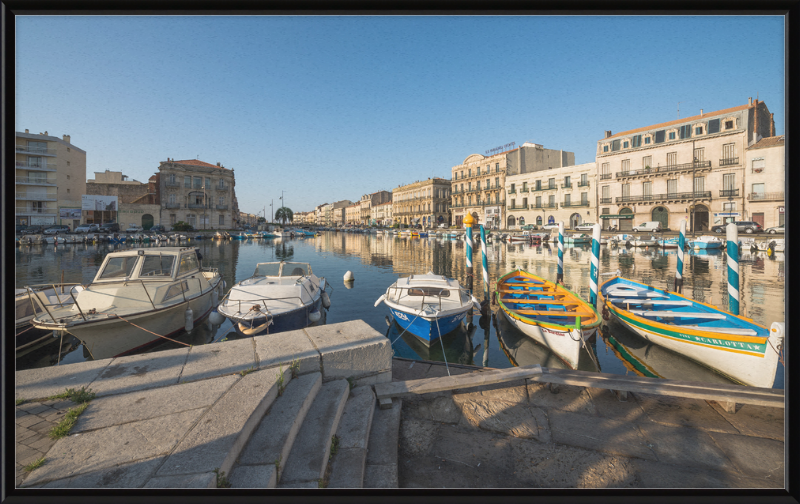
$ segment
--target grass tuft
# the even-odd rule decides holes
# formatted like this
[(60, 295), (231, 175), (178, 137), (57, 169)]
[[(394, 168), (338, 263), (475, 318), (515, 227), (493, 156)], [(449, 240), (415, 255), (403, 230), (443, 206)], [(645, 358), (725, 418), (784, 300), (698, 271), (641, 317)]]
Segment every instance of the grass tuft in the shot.
[(349, 385), (349, 389), (352, 390), (355, 386), (355, 379), (352, 377), (351, 377), (346, 378), (346, 379)]
[(244, 370), (240, 373), (242, 377), (243, 377), (250, 373), (254, 371), (255, 369), (254, 367), (250, 367), (250, 368)]
[(76, 403), (87, 403), (95, 398), (96, 394), (84, 386), (83, 386), (78, 390), (70, 388), (59, 394), (48, 397), (49, 400), (62, 399), (69, 399)]
[(43, 465), (44, 465), (45, 461), (45, 457), (41, 457), (33, 462), (25, 466), (24, 465), (24, 470), (28, 472), (30, 472)]
[(225, 471), (220, 471), (219, 468), (215, 468), (213, 471), (216, 475), (216, 488), (230, 488), (231, 484), (225, 475)]
[(336, 454), (338, 450), (339, 440), (338, 436), (334, 435), (331, 438), (331, 445), (329, 457), (329, 461)]
[(69, 408), (63, 419), (50, 430), (49, 433), (50, 438), (55, 439), (59, 439), (67, 436), (72, 428), (76, 424), (78, 416), (88, 407), (88, 401), (75, 408)]
[(282, 396), (285, 389), (284, 380), (284, 373), (281, 365), (280, 367), (279, 365), (279, 372), (277, 376), (278, 378), (277, 382), (278, 386), (278, 396)]
[(300, 364), (299, 359), (294, 359), (292, 362), (290, 367), (291, 373), (292, 378), (296, 378), (298, 377), (299, 367)]
[(25, 399), (21, 398), (20, 399), (16, 399), (15, 404), (17, 406), (19, 406), (25, 403)]

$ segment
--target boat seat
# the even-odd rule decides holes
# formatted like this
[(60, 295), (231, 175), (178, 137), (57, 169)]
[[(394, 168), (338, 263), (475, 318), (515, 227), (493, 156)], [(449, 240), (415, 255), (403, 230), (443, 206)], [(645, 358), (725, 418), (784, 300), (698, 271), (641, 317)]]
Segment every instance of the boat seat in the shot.
[[(692, 318), (715, 319), (725, 319), (727, 318), (726, 314), (705, 312), (683, 312), (661, 311), (650, 310), (646, 311), (635, 311), (631, 310), (630, 312), (635, 315), (642, 316), (653, 316), (669, 318)], [(716, 328), (705, 328), (708, 330), (716, 330)]]
[(634, 303), (644, 305), (649, 305), (656, 304), (660, 305), (681, 306), (691, 306), (693, 303), (689, 301), (669, 300), (644, 300), (642, 299), (635, 298), (631, 299), (616, 299), (610, 300), (614, 303), (628, 303), (632, 304)]
[(580, 303), (576, 301), (569, 301), (547, 300), (537, 300), (521, 299), (505, 298), (500, 301), (517, 303), (522, 304), (545, 304), (567, 306), (580, 305)]
[(655, 297), (668, 298), (668, 295), (658, 293), (653, 291), (628, 289), (630, 290), (624, 290), (608, 291), (604, 294), (606, 297), (610, 296), (619, 297), (634, 296), (638, 295), (650, 298)]
[(563, 311), (555, 311), (557, 310), (550, 311), (528, 310), (510, 310), (516, 313), (523, 315), (546, 316), (573, 317), (591, 317), (595, 315), (594, 313), (586, 311), (579, 312)]

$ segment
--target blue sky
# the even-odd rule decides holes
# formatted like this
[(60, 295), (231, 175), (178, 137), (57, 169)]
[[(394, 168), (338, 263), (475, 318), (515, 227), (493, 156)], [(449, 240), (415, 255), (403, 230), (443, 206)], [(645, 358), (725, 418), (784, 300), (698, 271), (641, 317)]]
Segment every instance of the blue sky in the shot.
[(450, 178), (450, 169), (470, 155), (509, 143), (529, 141), (575, 153), (576, 164), (593, 162), (597, 143), (607, 129), (616, 132), (675, 119), (689, 116), (745, 104), (750, 96), (763, 100), (774, 114), (777, 135), (784, 134), (784, 22), (782, 16), (556, 16), (426, 16), (422, 17), (296, 16), (128, 16), (40, 16), (16, 18), (16, 130), (71, 135), (72, 143), (87, 151), (87, 179), (96, 171), (115, 170), (145, 182), (167, 158), (201, 160), (235, 169), (240, 210), (255, 213), (285, 194), (286, 204), (295, 211), (308, 211), (318, 204), (346, 199), (435, 176)]

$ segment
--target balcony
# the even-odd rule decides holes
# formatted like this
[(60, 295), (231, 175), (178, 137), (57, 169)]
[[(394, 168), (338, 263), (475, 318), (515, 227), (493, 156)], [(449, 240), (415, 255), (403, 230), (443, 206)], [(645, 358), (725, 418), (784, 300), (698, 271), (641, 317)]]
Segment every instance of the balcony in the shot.
[(185, 208), (194, 209), (204, 209), (211, 208), (211, 204), (193, 203), (188, 203)]
[(600, 201), (601, 204), (611, 204), (612, 202), (612, 198), (608, 197), (610, 198), (601, 198)]
[(566, 184), (561, 184), (561, 188), (572, 188), (572, 183), (564, 183)]
[(175, 181), (171, 181), (167, 180), (164, 184), (168, 187), (180, 187), (180, 182)]
[(728, 189), (724, 190), (720, 190), (720, 192), (719, 196), (722, 197), (732, 197), (739, 196), (739, 189)]
[(557, 186), (555, 185), (551, 185), (553, 186), (543, 186), (538, 188), (532, 189), (531, 188), (531, 192), (545, 191), (549, 190), (553, 190), (557, 189)]
[(27, 177), (21, 176), (14, 178), (17, 184), (33, 185), (46, 186), (57, 186), (55, 178), (50, 179), (43, 177)]
[(611, 174), (609, 173), (604, 173), (600, 175), (600, 180), (606, 180), (611, 179)]
[(750, 193), (746, 196), (748, 201), (779, 201), (784, 200), (784, 192), (771, 192), (769, 193)]
[(26, 162), (22, 161), (15, 161), (15, 168), (20, 169), (40, 171), (48, 171), (53, 172), (57, 171), (56, 164), (54, 163), (44, 163), (36, 165), (31, 165)]
[(658, 174), (669, 173), (679, 171), (687, 171), (706, 170), (711, 169), (711, 161), (701, 161), (703, 162), (688, 163), (677, 165), (670, 165), (662, 167), (651, 167), (649, 170), (645, 169), (620, 172), (616, 172), (616, 178)]
[(556, 209), (558, 208), (558, 204), (554, 202), (552, 203), (531, 204), (530, 207), (532, 209)]
[(528, 193), (529, 191), (530, 190), (526, 187), (525, 187), (519, 191), (521, 192), (519, 193)]
[(720, 159), (719, 161), (719, 165), (720, 167), (725, 166), (730, 166), (739, 165), (739, 159), (738, 157), (736, 158), (732, 158)]
[(591, 184), (587, 181), (584, 183), (579, 183), (578, 182), (577, 187), (589, 187), (590, 185)]
[(31, 147), (24, 145), (16, 145), (16, 152), (26, 154), (41, 155), (56, 156), (56, 149), (43, 148), (39, 147)]
[(510, 210), (527, 210), (529, 206), (525, 205), (513, 205), (508, 207), (506, 207)]
[(516, 194), (516, 189), (509, 189), (508, 192), (510, 194)]
[(216, 204), (216, 209), (219, 210), (228, 210), (228, 205), (222, 205), (218, 204), (217, 206)]
[(28, 192), (16, 192), (16, 200), (39, 201), (57, 201), (57, 195), (55, 194), (40, 193)]
[(703, 192), (696, 192), (674, 193), (649, 195), (629, 196), (616, 197), (616, 203), (643, 202), (672, 201), (706, 199), (711, 199), (711, 191), (707, 191)]
[(165, 209), (176, 209), (180, 208), (180, 204), (178, 203), (165, 203), (164, 206)]
[(57, 213), (56, 208), (42, 208), (20, 207), (16, 207), (14, 212), (18, 215), (35, 215), (52, 216), (56, 216)]
[(214, 189), (217, 191), (227, 191), (229, 190), (229, 186), (223, 186), (221, 187), (217, 185), (218, 186), (214, 186)]
[(589, 207), (590, 205), (588, 201), (581, 201), (577, 202), (565, 202), (562, 204), (562, 208), (581, 207)]

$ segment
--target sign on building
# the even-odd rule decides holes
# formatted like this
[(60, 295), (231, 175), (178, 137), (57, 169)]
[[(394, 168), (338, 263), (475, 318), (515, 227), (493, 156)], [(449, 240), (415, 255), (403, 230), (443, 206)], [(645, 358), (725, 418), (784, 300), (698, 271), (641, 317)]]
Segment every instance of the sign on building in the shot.
[(81, 208), (59, 208), (59, 217), (62, 219), (81, 219)]
[(118, 196), (90, 195), (82, 195), (81, 209), (84, 210), (109, 211), (116, 211), (118, 208)]

